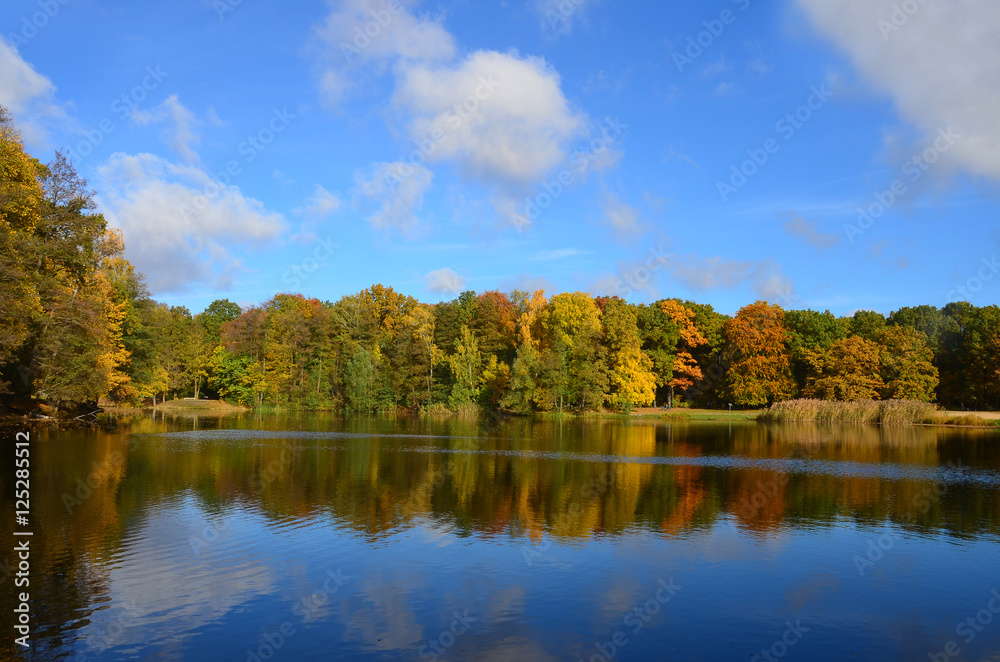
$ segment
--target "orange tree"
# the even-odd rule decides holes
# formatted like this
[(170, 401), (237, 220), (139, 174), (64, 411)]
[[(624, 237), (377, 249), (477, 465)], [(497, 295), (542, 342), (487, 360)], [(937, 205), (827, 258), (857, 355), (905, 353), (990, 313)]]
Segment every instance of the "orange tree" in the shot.
[(759, 301), (741, 309), (736, 317), (726, 322), (724, 329), (731, 365), (727, 378), (727, 391), (735, 404), (745, 406), (761, 406), (791, 397), (794, 387), (790, 365), (790, 355), (786, 345), (787, 336), (784, 324), (785, 313), (781, 307)]
[(672, 367), (672, 377), (668, 383), (670, 404), (673, 405), (675, 388), (685, 391), (703, 378), (701, 369), (691, 352), (696, 348), (706, 344), (706, 340), (699, 331), (695, 324), (696, 313), (692, 310), (673, 300), (665, 300), (660, 303), (661, 310), (677, 327), (679, 335)]

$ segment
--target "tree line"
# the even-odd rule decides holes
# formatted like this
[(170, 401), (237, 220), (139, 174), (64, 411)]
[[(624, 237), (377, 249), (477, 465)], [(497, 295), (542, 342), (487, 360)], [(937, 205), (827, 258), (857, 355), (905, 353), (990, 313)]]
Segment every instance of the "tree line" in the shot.
[(648, 305), (578, 292), (546, 297), (545, 292), (465, 292), (452, 301), (429, 305), (379, 284), (331, 303), (287, 293), (246, 309), (222, 299), (198, 313), (154, 301), (125, 255), (122, 238), (95, 210), (94, 195), (61, 152), (47, 165), (29, 156), (8, 114), (0, 107), (0, 394), (9, 404), (41, 402), (65, 411), (103, 402), (124, 405), (153, 404), (170, 397), (217, 397), (253, 407), (271, 406), (368, 412), (398, 409), (469, 412), (485, 409), (525, 413), (535, 411), (627, 410), (647, 405), (758, 407), (794, 397), (846, 400), (913, 399), (966, 409), (996, 409), (1000, 403), (1000, 307), (957, 303), (903, 308), (887, 316), (867, 310), (848, 317), (757, 302), (729, 317), (704, 304), (669, 298)]

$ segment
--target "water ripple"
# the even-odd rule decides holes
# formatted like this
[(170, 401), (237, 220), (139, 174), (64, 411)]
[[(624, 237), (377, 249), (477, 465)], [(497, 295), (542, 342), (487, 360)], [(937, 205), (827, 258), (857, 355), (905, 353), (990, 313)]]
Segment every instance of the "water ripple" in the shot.
[(487, 455), (532, 459), (566, 460), (599, 463), (638, 464), (703, 467), (730, 470), (754, 470), (775, 471), (794, 474), (828, 475), (838, 477), (868, 478), (894, 481), (909, 480), (920, 480), (948, 484), (967, 484), (989, 487), (1000, 487), (1000, 473), (959, 467), (924, 467), (891, 463), (874, 464), (849, 461), (815, 460), (791, 458), (755, 458), (744, 456), (687, 456), (669, 457), (665, 456), (645, 457), (550, 451), (511, 450), (451, 449), (435, 447), (413, 447), (396, 449), (387, 452)]

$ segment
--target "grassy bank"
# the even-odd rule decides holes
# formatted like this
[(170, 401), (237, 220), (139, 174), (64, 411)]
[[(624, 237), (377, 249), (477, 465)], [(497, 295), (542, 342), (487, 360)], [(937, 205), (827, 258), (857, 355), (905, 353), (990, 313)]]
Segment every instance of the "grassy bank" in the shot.
[(156, 406), (154, 410), (164, 412), (179, 412), (190, 413), (194, 412), (217, 413), (224, 413), (245, 411), (249, 411), (247, 408), (230, 404), (220, 400), (195, 400), (179, 399), (165, 402)]
[(667, 420), (727, 421), (741, 421), (756, 420), (760, 413), (756, 410), (746, 411), (738, 411), (686, 408), (679, 408), (668, 410), (650, 408), (636, 409), (632, 415), (643, 417), (654, 417)]
[(937, 426), (960, 427), (986, 427), (1000, 429), (1000, 417), (993, 413), (963, 414), (956, 414), (948, 412), (942, 412), (934, 416), (927, 418), (922, 422), (926, 425)]
[(866, 400), (846, 402), (806, 399), (800, 399), (776, 403), (766, 410), (758, 417), (758, 421), (768, 423), (790, 423), (807, 422), (886, 425), (906, 425), (921, 424), (934, 417), (937, 410), (933, 404), (908, 400), (890, 400), (884, 401)]

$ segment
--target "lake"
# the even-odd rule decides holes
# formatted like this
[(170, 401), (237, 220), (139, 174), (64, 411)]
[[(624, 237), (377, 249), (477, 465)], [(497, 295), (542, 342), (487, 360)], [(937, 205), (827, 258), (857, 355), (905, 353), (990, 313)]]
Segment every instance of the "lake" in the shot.
[[(32, 441), (32, 651), (24, 655), (12, 642), (13, 615), (7, 609), (2, 657), (37, 660), (556, 660), (597, 662), (611, 660), (1000, 660), (1000, 434), (959, 429), (790, 426), (641, 419), (506, 419), (474, 421), (245, 414), (221, 418), (138, 418), (119, 432), (34, 430)], [(13, 512), (13, 453), (8, 442), (2, 478), (5, 511)], [(2, 552), (4, 594), (11, 595), (15, 554)]]

